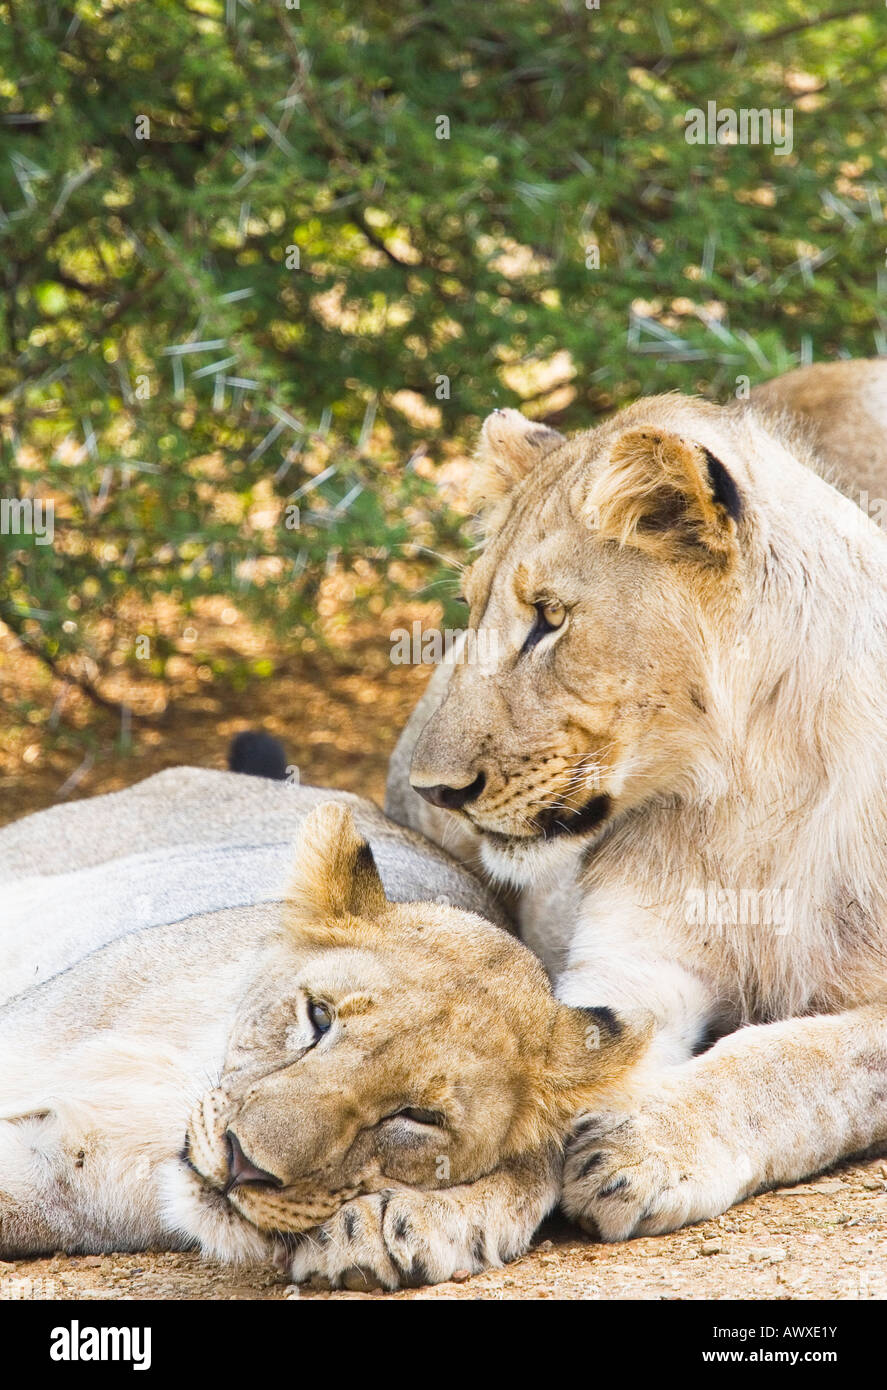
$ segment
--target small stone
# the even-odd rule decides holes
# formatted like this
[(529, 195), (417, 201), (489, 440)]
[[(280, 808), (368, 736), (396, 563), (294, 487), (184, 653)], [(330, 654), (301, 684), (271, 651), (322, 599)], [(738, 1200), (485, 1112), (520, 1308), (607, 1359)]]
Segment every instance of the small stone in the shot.
[(861, 1184), (864, 1189), (871, 1190), (883, 1190), (885, 1185), (883, 1180), (881, 1179), (867, 1177), (862, 1179)]
[(87, 1255), (80, 1262), (83, 1267), (92, 1268), (100, 1268), (102, 1264), (102, 1257), (97, 1255)]
[(466, 1282), (470, 1277), (470, 1270), (462, 1268), (453, 1272), (451, 1278), (453, 1282), (460, 1283)]
[(703, 1241), (700, 1249), (700, 1253), (707, 1256), (719, 1254), (723, 1248), (723, 1241), (717, 1237)]
[(786, 1257), (786, 1252), (784, 1248), (780, 1247), (753, 1247), (748, 1252), (748, 1257), (751, 1262), (772, 1263), (777, 1263), (783, 1261)]
[(553, 1243), (550, 1239), (546, 1239), (537, 1246), (536, 1249), (543, 1251), (551, 1250), (553, 1247)]

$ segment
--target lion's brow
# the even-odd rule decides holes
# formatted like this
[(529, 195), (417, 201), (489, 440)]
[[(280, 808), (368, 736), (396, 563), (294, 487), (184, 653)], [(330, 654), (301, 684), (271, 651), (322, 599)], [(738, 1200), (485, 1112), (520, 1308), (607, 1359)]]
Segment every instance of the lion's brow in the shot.
[(358, 1016), (367, 1012), (374, 1006), (374, 1001), (371, 995), (365, 992), (356, 992), (346, 996), (336, 1004), (336, 1012), (339, 1017), (352, 1016)]

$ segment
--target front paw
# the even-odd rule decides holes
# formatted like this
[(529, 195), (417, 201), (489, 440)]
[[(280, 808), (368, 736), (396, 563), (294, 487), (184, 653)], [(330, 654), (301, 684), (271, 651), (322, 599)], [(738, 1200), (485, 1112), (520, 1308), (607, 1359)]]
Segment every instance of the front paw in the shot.
[(587, 1232), (606, 1241), (624, 1240), (632, 1236), (661, 1234), (723, 1213), (752, 1187), (752, 1161), (701, 1125), (697, 1127), (684, 1109), (651, 1106), (628, 1114), (608, 1113), (579, 1119), (567, 1147), (562, 1202), (565, 1212)]
[(441, 1196), (409, 1190), (396, 1190), (367, 1195), (346, 1203), (330, 1220), (298, 1237), (292, 1255), (291, 1276), (297, 1284), (318, 1275), (335, 1288), (345, 1287), (356, 1291), (416, 1287), (448, 1281), (458, 1269), (477, 1273), (490, 1262), (486, 1257), (484, 1238)]

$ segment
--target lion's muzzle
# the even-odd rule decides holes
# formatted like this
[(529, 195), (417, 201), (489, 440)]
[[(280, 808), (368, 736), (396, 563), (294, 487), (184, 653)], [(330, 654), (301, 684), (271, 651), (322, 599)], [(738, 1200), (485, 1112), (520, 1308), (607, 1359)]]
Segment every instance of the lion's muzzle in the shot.
[(612, 801), (610, 796), (606, 793), (593, 795), (584, 805), (574, 811), (569, 811), (560, 806), (551, 806), (536, 816), (536, 823), (544, 839), (549, 839), (565, 835), (582, 835), (598, 829), (609, 816), (612, 809)]

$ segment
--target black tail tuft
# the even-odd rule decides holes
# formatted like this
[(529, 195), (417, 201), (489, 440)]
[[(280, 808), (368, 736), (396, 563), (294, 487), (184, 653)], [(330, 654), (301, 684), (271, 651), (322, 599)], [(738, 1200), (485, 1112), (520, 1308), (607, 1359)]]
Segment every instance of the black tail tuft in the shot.
[(231, 771), (278, 780), (287, 780), (287, 761), (285, 749), (279, 740), (264, 731), (244, 730), (233, 738), (228, 751), (228, 766)]

